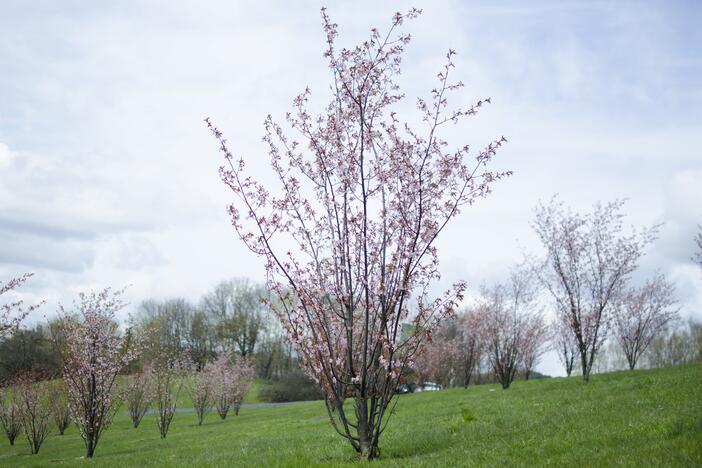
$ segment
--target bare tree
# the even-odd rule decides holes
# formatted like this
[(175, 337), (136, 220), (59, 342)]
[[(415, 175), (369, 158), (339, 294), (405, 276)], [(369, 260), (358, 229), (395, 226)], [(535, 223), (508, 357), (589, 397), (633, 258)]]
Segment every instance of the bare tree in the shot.
[(68, 397), (68, 390), (64, 380), (56, 380), (47, 384), (50, 389), (49, 408), (51, 416), (58, 430), (60, 435), (64, 435), (65, 430), (67, 429), (71, 422), (71, 418)]
[(678, 317), (678, 308), (676, 307), (675, 288), (662, 274), (658, 274), (639, 288), (631, 288), (623, 292), (617, 302), (614, 317), (614, 336), (624, 352), (630, 369), (634, 369), (640, 357), (647, 349), (655, 337), (659, 335), (671, 321)]
[(246, 279), (237, 279), (222, 282), (203, 298), (203, 308), (209, 312), (216, 322), (217, 337), (222, 351), (226, 353), (236, 351), (242, 356), (252, 355), (262, 333), (265, 329), (267, 308), (263, 301), (269, 296), (265, 288)]
[(151, 378), (151, 370), (148, 363), (143, 370), (132, 375), (123, 390), (123, 398), (127, 403), (127, 408), (131, 418), (133, 427), (137, 428), (149, 408), (154, 397), (153, 381)]
[(211, 375), (207, 372), (207, 368), (193, 373), (190, 378), (188, 390), (198, 421), (198, 425), (202, 425), (205, 417), (212, 409), (213, 401), (213, 385)]
[[(207, 119), (207, 123), (226, 159), (219, 175), (238, 200), (230, 206), (232, 223), (240, 239), (265, 262), (268, 288), (279, 300), (274, 308), (306, 369), (325, 392), (330, 423), (365, 460), (378, 456), (378, 441), (384, 429), (398, 382), (428, 334), (446, 317), (452, 316), (466, 286), (461, 281), (439, 299), (429, 297), (429, 285), (440, 276), (435, 241), (452, 217), (488, 193), (492, 182), (510, 173), (496, 173), (484, 169), (506, 139), (498, 139), (470, 157), (468, 144), (451, 150), (440, 135), (444, 127), (474, 115), (491, 99), (482, 99), (467, 108), (448, 109), (448, 94), (462, 87), (464, 83), (448, 81), (455, 52), (451, 49), (429, 100), (416, 101), (423, 127), (418, 132), (400, 120), (394, 109), (403, 96), (395, 82), (409, 35), (395, 33), (405, 20), (418, 16), (419, 10), (395, 14), (388, 35), (372, 28), (369, 39), (353, 49), (336, 49), (337, 27), (322, 9), (326, 46), (325, 55), (333, 78), (332, 97), (323, 115), (316, 117), (308, 110), (309, 88), (294, 99), (294, 110), (286, 116), (294, 137), (270, 116), (265, 121), (265, 135), (276, 183), (261, 183), (246, 174), (244, 161), (233, 156), (222, 133)], [(402, 337), (402, 323), (412, 321), (411, 333)], [(417, 303), (416, 312), (410, 317), (409, 300)], [(347, 397), (354, 400), (353, 406), (343, 405)]]
[(20, 408), (17, 393), (17, 389), (13, 386), (8, 386), (4, 388), (0, 388), (0, 422), (11, 446), (14, 446), (15, 439), (20, 434), (22, 426), (20, 415)]
[(157, 414), (157, 423), (161, 438), (166, 438), (169, 428), (175, 413), (179, 396), (187, 377), (192, 369), (192, 363), (187, 355), (183, 355), (176, 357), (172, 357), (168, 351), (163, 352), (150, 366), (150, 378), (152, 378)]
[(636, 267), (646, 245), (653, 241), (657, 232), (657, 227), (625, 234), (623, 227), (621, 210), (624, 201), (617, 201), (605, 204), (596, 204), (591, 212), (583, 215), (569, 211), (554, 199), (549, 206), (539, 206), (532, 225), (546, 250), (545, 265), (536, 267), (537, 274), (555, 302), (557, 314), (573, 333), (581, 363), (583, 379), (588, 382), (594, 360), (608, 333), (616, 293), (624, 287), (631, 273)]
[(50, 416), (48, 404), (49, 394), (48, 396), (47, 386), (40, 382), (33, 381), (28, 375), (19, 379), (17, 386), (17, 390), (18, 406), (21, 424), (29, 445), (32, 454), (37, 454), (42, 444), (50, 432), (49, 421)]

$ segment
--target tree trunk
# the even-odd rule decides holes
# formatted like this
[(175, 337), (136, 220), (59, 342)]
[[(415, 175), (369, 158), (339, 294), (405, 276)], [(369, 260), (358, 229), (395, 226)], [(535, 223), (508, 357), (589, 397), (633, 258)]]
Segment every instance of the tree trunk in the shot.
[(379, 452), (376, 439), (374, 442), (373, 433), (373, 428), (369, 426), (368, 417), (368, 401), (364, 398), (356, 398), (357, 433), (359, 441), (360, 458), (363, 460), (371, 460), (377, 458)]
[(92, 434), (88, 434), (86, 438), (86, 458), (92, 458), (95, 450), (94, 442)]

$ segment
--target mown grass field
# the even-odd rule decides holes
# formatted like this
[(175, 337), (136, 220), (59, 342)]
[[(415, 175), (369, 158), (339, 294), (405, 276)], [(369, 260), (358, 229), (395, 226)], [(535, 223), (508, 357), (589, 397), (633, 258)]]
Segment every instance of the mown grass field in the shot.
[[(589, 384), (582, 383), (579, 378), (559, 378), (516, 383), (507, 392), (490, 385), (402, 396), (381, 444), (381, 459), (370, 463), (374, 466), (577, 466), (702, 466), (702, 364), (686, 367), (595, 375)], [(292, 406), (243, 409), (240, 415), (222, 422), (212, 413), (199, 428), (194, 413), (177, 414), (166, 440), (159, 439), (154, 415), (147, 415), (138, 429), (132, 429), (123, 410), (101, 440), (93, 460), (83, 460), (84, 445), (74, 427), (63, 436), (50, 435), (37, 455), (30, 455), (23, 434), (12, 449), (4, 438), (0, 443), (0, 466), (43, 466), (49, 464), (111, 466), (358, 466), (353, 450), (331, 430), (322, 402), (310, 402)]]

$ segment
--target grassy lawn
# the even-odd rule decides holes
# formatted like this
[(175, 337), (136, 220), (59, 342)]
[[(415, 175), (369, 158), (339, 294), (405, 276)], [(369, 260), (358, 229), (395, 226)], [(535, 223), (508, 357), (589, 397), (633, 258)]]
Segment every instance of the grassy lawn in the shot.
[[(588, 385), (575, 378), (559, 378), (516, 383), (507, 391), (491, 385), (402, 396), (389, 427), (381, 442), (381, 459), (373, 466), (543, 466), (702, 466), (702, 364), (676, 368), (595, 375)], [(65, 436), (50, 435), (37, 455), (30, 455), (24, 434), (11, 449), (4, 436), (0, 443), (0, 466), (40, 466), (49, 464), (111, 466), (172, 466), (177, 464), (197, 466), (322, 466), (357, 465), (354, 451), (332, 431), (321, 401), (289, 406), (243, 409), (238, 417), (232, 416), (223, 422), (214, 414), (209, 415), (203, 426), (197, 427), (195, 414), (176, 414), (167, 440), (159, 439), (154, 415), (147, 415), (138, 430), (131, 428), (126, 415), (122, 410), (111, 428), (104, 433), (93, 460), (83, 460), (84, 445), (75, 428), (70, 428)]]

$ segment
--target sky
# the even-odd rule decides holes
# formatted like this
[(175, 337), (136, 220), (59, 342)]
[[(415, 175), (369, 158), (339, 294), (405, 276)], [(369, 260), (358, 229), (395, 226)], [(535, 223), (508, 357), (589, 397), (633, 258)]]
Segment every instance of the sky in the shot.
[[(256, 175), (266, 178), (267, 157), (261, 138), (266, 114), (282, 120), (295, 95), (309, 86), (315, 105), (324, 105), (329, 97), (330, 73), (322, 57), (324, 42), (318, 2), (154, 1), (1, 1), (0, 32), (0, 278), (36, 273), (14, 296), (29, 302), (48, 301), (27, 323), (53, 315), (59, 303), (69, 305), (78, 292), (108, 286), (127, 288), (128, 312), (145, 298), (183, 297), (195, 301), (219, 281), (233, 277), (263, 278), (262, 264), (235, 238), (225, 208), (233, 198), (218, 178), (220, 155), (202, 120), (210, 116), (225, 133), (235, 153), (243, 155)], [(541, 252), (530, 224), (535, 206), (556, 195), (572, 209), (587, 210), (594, 202), (626, 198), (627, 223), (637, 226), (665, 223), (642, 263), (637, 279), (662, 270), (676, 285), (682, 316), (702, 318), (702, 272), (691, 262), (697, 225), (702, 223), (702, 6), (699, 2), (521, 2), (441, 1), (389, 2), (329, 2), (328, 14), (339, 24), (341, 45), (351, 46), (366, 38), (371, 27), (387, 28), (394, 11), (420, 7), (424, 13), (404, 28), (414, 37), (405, 55), (400, 83), (408, 98), (409, 120), (415, 96), (428, 96), (448, 48), (457, 50), (455, 76), (466, 84), (454, 102), (464, 104), (489, 96), (493, 104), (444, 136), (453, 144), (480, 147), (503, 135), (509, 140), (496, 157), (493, 168), (514, 171), (514, 175), (454, 221), (438, 244), (443, 285), (464, 278), (474, 293), (481, 284), (504, 280), (510, 268), (522, 259), (522, 251)], [(554, 375), (563, 374), (554, 354), (545, 357), (538, 370)]]

